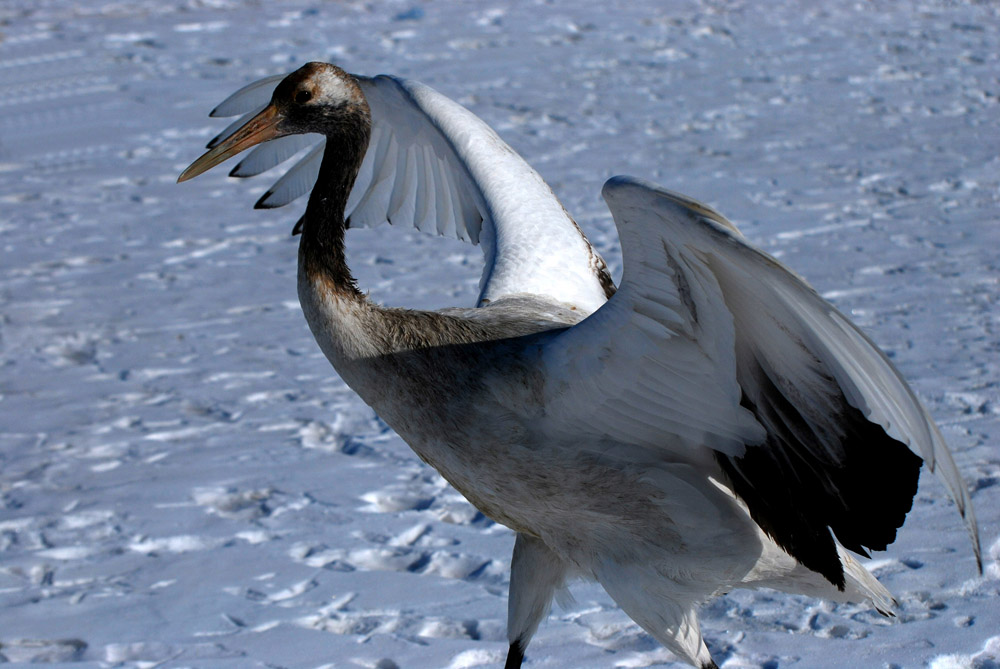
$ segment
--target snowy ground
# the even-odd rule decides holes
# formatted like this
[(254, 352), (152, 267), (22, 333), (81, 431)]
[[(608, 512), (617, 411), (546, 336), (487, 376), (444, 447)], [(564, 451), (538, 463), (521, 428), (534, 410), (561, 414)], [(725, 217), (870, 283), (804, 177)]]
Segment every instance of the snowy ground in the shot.
[[(421, 80), (472, 107), (543, 173), (614, 267), (620, 266), (613, 226), (598, 193), (608, 175), (633, 173), (715, 204), (760, 245), (802, 273), (887, 349), (942, 424), (977, 504), (986, 552), (986, 577), (977, 578), (966, 534), (941, 485), (927, 475), (900, 539), (870, 566), (903, 603), (900, 618), (890, 622), (867, 610), (767, 592), (736, 592), (709, 605), (702, 616), (709, 645), (722, 667), (1000, 667), (1000, 157), (1000, 14), (992, 2), (834, 3), (824, 12), (811, 3), (637, 2), (339, 2), (3, 0), (0, 17), (0, 654), (12, 662), (46, 661), (96, 667), (497, 667), (502, 663), (510, 532), (485, 520), (420, 462), (332, 372), (306, 329), (294, 292), (296, 241), (288, 234), (300, 210), (250, 211), (267, 182), (233, 182), (221, 170), (180, 186), (173, 179), (223, 125), (205, 117), (215, 103), (248, 80), (320, 58), (364, 74), (388, 72)], [(402, 229), (351, 232), (352, 261), (361, 285), (380, 301), (418, 307), (472, 304), (480, 265), (478, 249)], [(580, 584), (573, 608), (554, 611), (530, 647), (527, 668), (678, 666), (592, 585)]]

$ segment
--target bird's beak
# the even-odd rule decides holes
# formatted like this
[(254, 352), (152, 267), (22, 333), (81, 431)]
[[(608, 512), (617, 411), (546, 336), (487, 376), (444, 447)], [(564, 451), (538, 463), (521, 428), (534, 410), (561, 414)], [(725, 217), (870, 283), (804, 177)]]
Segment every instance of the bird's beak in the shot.
[(279, 126), (284, 117), (273, 104), (267, 107), (241, 127), (228, 138), (204, 154), (183, 171), (177, 179), (178, 183), (188, 180), (201, 174), (239, 153), (262, 142), (282, 136), (288, 133), (282, 131)]

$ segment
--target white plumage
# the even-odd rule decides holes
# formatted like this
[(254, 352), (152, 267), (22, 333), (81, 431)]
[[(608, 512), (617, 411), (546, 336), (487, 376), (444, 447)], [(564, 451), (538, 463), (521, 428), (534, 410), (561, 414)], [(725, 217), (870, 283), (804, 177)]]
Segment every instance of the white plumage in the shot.
[[(892, 610), (893, 598), (846, 550), (885, 549), (911, 505), (921, 458), (939, 475), (966, 520), (978, 562), (979, 542), (970, 497), (940, 433), (914, 393), (874, 344), (794, 273), (746, 242), (733, 224), (704, 204), (638, 179), (615, 176), (602, 190), (620, 233), (625, 273), (616, 291), (601, 259), (543, 180), (478, 117), (424, 85), (385, 76), (356, 78), (330, 65), (312, 63), (287, 77), (271, 77), (243, 88), (214, 110), (216, 116), (247, 114), (210, 143), (211, 150), (181, 176), (188, 179), (265, 138), (232, 172), (237, 176), (260, 174), (310, 145), (305, 131), (325, 136), (260, 199), (258, 207), (281, 206), (313, 190), (301, 227), (299, 290), (304, 312), (318, 342), (339, 373), (410, 445), (485, 514), (517, 531), (511, 574), (508, 667), (516, 667), (555, 593), (572, 577), (596, 578), (629, 616), (679, 656), (698, 667), (715, 666), (698, 630), (697, 605), (733, 587), (769, 587), (845, 601), (869, 600), (883, 613)], [(343, 229), (388, 221), (481, 244), (486, 259), (478, 308), (420, 312), (377, 307), (357, 292), (343, 260)]]

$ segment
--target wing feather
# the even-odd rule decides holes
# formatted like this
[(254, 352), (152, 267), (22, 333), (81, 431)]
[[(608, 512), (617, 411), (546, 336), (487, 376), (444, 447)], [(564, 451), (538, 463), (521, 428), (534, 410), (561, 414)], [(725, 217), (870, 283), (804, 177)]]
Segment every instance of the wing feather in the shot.
[(435, 174), (428, 150), (418, 148), (416, 152), (416, 169), (426, 177), (418, 180), (417, 190), (415, 196), (413, 220), (415, 221), (415, 227), (422, 232), (438, 234), (438, 228), (437, 214), (434, 204), (436, 200), (435, 183)]
[(283, 79), (284, 75), (272, 75), (262, 79), (252, 82), (241, 88), (229, 96), (209, 113), (209, 117), (228, 117), (245, 114), (256, 109), (262, 109), (270, 100), (274, 87)]
[(437, 233), (442, 236), (450, 238), (465, 239), (456, 231), (456, 215), (460, 217), (462, 208), (456, 192), (452, 187), (445, 172), (446, 168), (442, 162), (431, 156), (430, 158), (434, 176), (436, 200), (438, 210), (446, 213), (437, 215)]
[(548, 415), (563, 433), (581, 442), (638, 446), (671, 458), (696, 458), (700, 447), (707, 445), (760, 526), (798, 560), (843, 588), (845, 577), (830, 528), (845, 547), (864, 554), (866, 547), (882, 549), (895, 538), (915, 494), (921, 458), (938, 473), (967, 523), (977, 560), (981, 561), (978, 532), (969, 495), (944, 440), (920, 401), (878, 347), (801, 279), (772, 258), (747, 244), (733, 225), (709, 207), (641, 180), (616, 176), (602, 191), (618, 226), (624, 261), (623, 281), (617, 293), (588, 319), (550, 339), (540, 352), (546, 382)]
[(230, 176), (244, 178), (258, 175), (284, 162), (303, 149), (316, 144), (316, 137), (308, 135), (289, 135), (257, 145), (230, 172)]
[[(386, 222), (411, 225), (424, 232), (443, 234), (482, 245), (487, 262), (481, 287), (482, 304), (510, 294), (534, 293), (573, 305), (588, 314), (606, 301), (608, 280), (603, 262), (540, 176), (484, 123), (465, 108), (422, 84), (383, 75), (374, 78), (356, 76), (372, 112), (372, 138), (345, 212), (352, 226), (374, 226)], [(259, 208), (281, 207), (310, 191), (319, 172), (325, 140), (313, 135), (292, 141), (264, 144), (245, 158), (233, 171), (234, 177), (261, 174), (310, 144), (316, 147), (297, 162), (256, 203)], [(241, 88), (213, 110), (213, 116), (246, 115), (213, 139), (213, 145), (226, 138), (266, 104), (281, 77), (269, 77)]]
[(391, 134), (373, 131), (370, 144), (347, 204), (347, 211), (352, 225), (360, 227), (374, 227), (386, 221), (384, 213), (387, 209), (394, 181), (394, 172), (399, 146)]
[(395, 180), (386, 215), (387, 221), (398, 220), (411, 220), (415, 226), (419, 223), (414, 217), (416, 192), (418, 188), (419, 180), (416, 169), (415, 147), (409, 146), (398, 153), (395, 173), (399, 175)]
[(554, 338), (543, 352), (543, 367), (553, 392), (545, 399), (549, 416), (562, 424), (567, 431), (587, 434), (598, 443), (613, 442), (638, 445), (687, 457), (703, 444), (735, 456), (744, 453), (746, 443), (761, 443), (765, 432), (750, 412), (739, 405), (740, 392), (735, 372), (733, 319), (723, 304), (710, 298), (719, 291), (710, 272), (702, 268), (692, 270), (693, 262), (663, 238), (667, 231), (647, 220), (646, 213), (615, 205), (613, 209), (621, 240), (624, 262), (623, 280), (618, 290), (603, 307), (581, 323)]
[(303, 158), (289, 169), (255, 204), (255, 208), (269, 209), (283, 206), (303, 195), (311, 191), (318, 176), (325, 146), (325, 139), (312, 148)]

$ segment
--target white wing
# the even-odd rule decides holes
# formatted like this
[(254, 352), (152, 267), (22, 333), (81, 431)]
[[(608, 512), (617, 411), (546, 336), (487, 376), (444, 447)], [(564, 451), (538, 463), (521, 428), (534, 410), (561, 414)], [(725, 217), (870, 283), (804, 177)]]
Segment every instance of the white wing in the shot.
[(857, 551), (886, 547), (909, 510), (919, 471), (919, 456), (940, 476), (967, 523), (978, 561), (981, 557), (977, 529), (969, 495), (943, 439), (924, 407), (881, 351), (847, 319), (798, 277), (771, 257), (748, 245), (732, 224), (707, 206), (640, 180), (616, 176), (602, 190), (618, 226), (624, 259), (624, 277), (616, 295), (586, 320), (552, 339), (541, 352), (546, 388), (545, 409), (556, 428), (606, 446), (621, 444), (657, 449), (665, 457), (697, 457), (697, 446), (708, 446), (760, 526), (802, 563), (842, 585), (844, 576), (827, 526), (845, 546)]
[[(482, 244), (487, 261), (481, 285), (481, 304), (506, 295), (525, 293), (542, 295), (574, 306), (587, 314), (598, 308), (613, 290), (603, 262), (540, 176), (485, 123), (462, 106), (422, 84), (382, 75), (374, 78), (356, 76), (372, 110), (372, 138), (346, 209), (351, 226), (373, 226), (385, 222), (412, 225), (420, 230)], [(309, 145), (315, 147), (287, 171), (256, 205), (265, 208), (282, 206), (311, 190), (320, 168), (324, 139), (314, 136), (292, 136), (265, 143), (252, 150), (230, 175), (251, 176), (270, 169)], [(253, 113), (265, 105), (280, 77), (271, 77), (240, 89), (212, 111), (215, 116)], [(241, 125), (237, 122), (212, 141), (216, 144)]]

